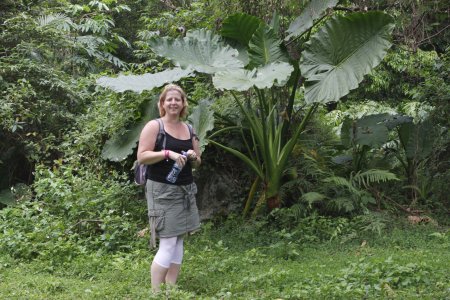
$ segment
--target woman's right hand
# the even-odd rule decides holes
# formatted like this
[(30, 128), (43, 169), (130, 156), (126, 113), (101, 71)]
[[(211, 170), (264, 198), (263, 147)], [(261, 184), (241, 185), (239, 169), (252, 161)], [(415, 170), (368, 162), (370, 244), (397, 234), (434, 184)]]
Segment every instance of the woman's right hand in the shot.
[(184, 167), (187, 161), (187, 157), (184, 155), (171, 151), (170, 152), (169, 157), (176, 162), (179, 166)]

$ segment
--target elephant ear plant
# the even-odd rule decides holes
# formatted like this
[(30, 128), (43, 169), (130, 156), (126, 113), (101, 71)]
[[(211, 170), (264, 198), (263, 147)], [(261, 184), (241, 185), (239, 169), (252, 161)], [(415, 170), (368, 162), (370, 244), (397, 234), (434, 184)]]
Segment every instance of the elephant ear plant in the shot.
[[(244, 123), (222, 128), (209, 137), (209, 142), (228, 151), (243, 160), (257, 176), (252, 188), (243, 213), (248, 213), (255, 192), (262, 187), (256, 210), (266, 203), (270, 209), (281, 206), (279, 191), (282, 183), (282, 176), (288, 165), (288, 159), (308, 121), (319, 104), (336, 101), (357, 87), (364, 77), (382, 60), (390, 46), (389, 38), (392, 28), (392, 18), (382, 12), (352, 13), (333, 16), (332, 8), (338, 1), (311, 1), (285, 33), (285, 38), (279, 36), (278, 19), (274, 18), (269, 26), (256, 17), (245, 14), (233, 15), (224, 20), (221, 31), (217, 34), (205, 29), (192, 31), (182, 38), (154, 37), (150, 42), (150, 46), (155, 53), (172, 61), (178, 67), (193, 75), (197, 73), (209, 74), (215, 87), (220, 90), (229, 92), (244, 116)], [(247, 151), (240, 151), (219, 143), (213, 139), (219, 134), (231, 130), (241, 131)], [(294, 111), (294, 102), (303, 89), (307, 108), (306, 112)], [(286, 46), (298, 41), (296, 52), (301, 53), (300, 59), (290, 56)], [(115, 88), (119, 83), (104, 79), (101, 85)], [(298, 123), (294, 117), (302, 113), (302, 120)]]

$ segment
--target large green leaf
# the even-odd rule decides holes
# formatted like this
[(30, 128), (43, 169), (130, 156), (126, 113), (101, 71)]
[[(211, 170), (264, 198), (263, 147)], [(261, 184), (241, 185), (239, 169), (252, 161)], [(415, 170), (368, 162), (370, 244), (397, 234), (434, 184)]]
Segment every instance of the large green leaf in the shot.
[(356, 131), (355, 139), (355, 143), (359, 145), (366, 145), (375, 148), (382, 146), (387, 141), (388, 137), (388, 131), (387, 127), (380, 125), (375, 125), (371, 126), (357, 126)]
[(390, 130), (391, 130), (402, 124), (407, 123), (411, 123), (413, 122), (413, 118), (409, 116), (401, 115), (388, 115), (384, 121), (383, 119), (383, 124)]
[(194, 75), (192, 70), (188, 69), (184, 70), (180, 68), (174, 68), (163, 71), (159, 73), (151, 74), (149, 73), (141, 75), (120, 75), (117, 77), (101, 77), (97, 80), (97, 84), (101, 86), (109, 88), (117, 92), (121, 92), (129, 90), (140, 93), (144, 90), (151, 90), (155, 88), (160, 87), (168, 83), (177, 81), (185, 77), (189, 77)]
[(348, 147), (352, 145), (352, 144), (365, 145), (369, 146), (373, 148), (383, 145), (388, 139), (388, 133), (389, 133), (387, 125), (384, 121), (391, 119), (391, 115), (385, 113), (383, 114), (376, 114), (364, 116), (359, 119), (355, 120), (346, 119), (341, 129), (341, 138), (342, 144)]
[(121, 161), (125, 159), (134, 152), (132, 151), (136, 146), (139, 139), (140, 133), (147, 122), (158, 117), (159, 113), (157, 107), (158, 97), (155, 97), (147, 104), (145, 112), (142, 118), (137, 122), (133, 124), (123, 132), (114, 136), (106, 142), (102, 150), (102, 158), (107, 159), (113, 161)]
[(238, 51), (223, 43), (218, 35), (214, 35), (210, 30), (200, 29), (188, 33), (185, 38), (155, 37), (148, 42), (151, 48), (156, 54), (170, 59), (175, 63), (184, 68), (191, 68), (198, 72), (203, 73), (212, 74), (218, 71), (241, 68), (245, 65), (238, 58)]
[(367, 13), (355, 13), (346, 17), (338, 16), (328, 21), (322, 29), (313, 36), (306, 46), (300, 66), (302, 74), (306, 79), (305, 99), (307, 103), (326, 103), (332, 101), (337, 101), (351, 90), (357, 87), (362, 80), (364, 75), (368, 74), (374, 67), (378, 65), (385, 55), (391, 44), (389, 40), (390, 33), (393, 29), (391, 17), (381, 12), (371, 12)]
[(270, 27), (265, 25), (266, 24), (261, 24), (254, 34), (249, 42), (249, 50), (248, 50), (250, 61), (250, 66), (251, 68), (265, 65), (276, 62), (288, 62), (289, 60), (286, 54), (282, 50), (280, 46), (282, 42), (277, 36), (276, 32)]
[(284, 62), (279, 62), (277, 63), (272, 63), (263, 67), (254, 69), (251, 71), (242, 69), (225, 71), (216, 73), (213, 79), (213, 84), (217, 89), (226, 90), (245, 91), (254, 86), (260, 89), (268, 88), (272, 87), (276, 83), (281, 84), (285, 82), (289, 79), (290, 75), (294, 69), (292, 65)]
[(230, 46), (231, 46), (238, 51), (238, 55), (237, 57), (242, 63), (242, 65), (247, 66), (249, 62), (249, 55), (247, 49), (249, 48), (246, 46), (244, 46), (239, 43), (235, 42), (236, 43), (231, 43)]
[(214, 113), (211, 108), (210, 110), (211, 102), (205, 99), (200, 101), (199, 101), (198, 105), (193, 109), (188, 118), (189, 121), (194, 128), (197, 135), (200, 141), (200, 147), (201, 151), (203, 151), (208, 142), (206, 138), (206, 133), (214, 128)]
[(334, 7), (338, 2), (338, 0), (312, 0), (304, 9), (299, 17), (296, 18), (290, 25), (286, 32), (288, 34), (285, 39), (285, 42), (293, 37), (297, 37), (301, 35), (314, 25), (314, 21), (322, 17), (326, 14), (327, 9)]
[(220, 34), (225, 37), (235, 40), (242, 44), (242, 45), (247, 46), (254, 33), (263, 22), (259, 18), (243, 13), (239, 13), (234, 15), (227, 17), (223, 22)]
[(429, 120), (416, 124), (410, 123), (405, 123), (400, 126), (399, 135), (406, 153), (407, 158), (412, 159), (420, 160), (424, 159), (430, 155), (433, 149), (436, 132), (432, 124)]
[(386, 126), (385, 121), (390, 118), (390, 115), (386, 113), (376, 114), (364, 116), (357, 120), (355, 124), (355, 130), (354, 143), (361, 145), (366, 145), (374, 148), (382, 146), (388, 139), (388, 129)]

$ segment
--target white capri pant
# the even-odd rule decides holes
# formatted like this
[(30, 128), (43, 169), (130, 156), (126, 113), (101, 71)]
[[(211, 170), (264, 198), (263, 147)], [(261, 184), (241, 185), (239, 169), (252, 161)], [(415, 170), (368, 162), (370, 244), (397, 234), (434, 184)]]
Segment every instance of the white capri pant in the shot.
[(169, 268), (172, 263), (181, 265), (183, 258), (183, 240), (184, 242), (183, 236), (177, 236), (179, 237), (160, 238), (159, 244), (159, 248), (154, 258), (154, 262), (161, 266), (165, 268)]

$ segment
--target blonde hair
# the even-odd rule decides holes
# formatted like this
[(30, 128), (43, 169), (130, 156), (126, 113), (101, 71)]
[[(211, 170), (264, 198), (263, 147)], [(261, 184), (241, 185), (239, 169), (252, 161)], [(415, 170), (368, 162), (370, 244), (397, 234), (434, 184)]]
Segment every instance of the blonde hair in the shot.
[(187, 112), (188, 105), (186, 93), (184, 91), (181, 87), (175, 84), (167, 84), (160, 95), (158, 105), (160, 117), (161, 117), (165, 116), (166, 112), (163, 106), (163, 104), (169, 91), (176, 91), (180, 93), (182, 100), (183, 104), (183, 108), (180, 113), (180, 117), (184, 117), (187, 115), (188, 111)]

